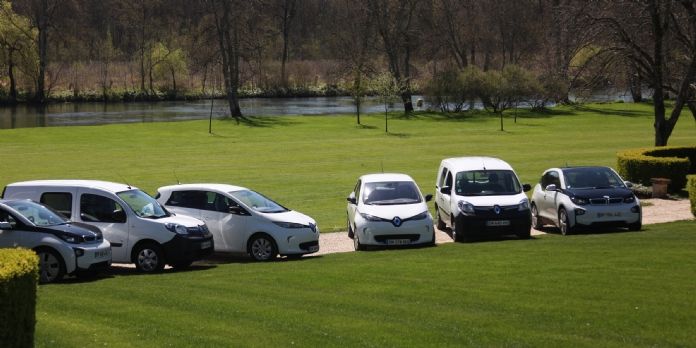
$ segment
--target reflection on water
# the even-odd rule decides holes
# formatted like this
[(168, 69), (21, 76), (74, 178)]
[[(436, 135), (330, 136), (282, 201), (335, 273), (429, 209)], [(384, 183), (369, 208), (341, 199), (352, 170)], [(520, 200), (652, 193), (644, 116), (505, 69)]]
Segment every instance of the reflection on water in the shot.
[[(70, 103), (50, 104), (44, 107), (22, 105), (0, 108), (0, 129), (55, 126), (98, 125), (96, 124), (153, 122), (190, 120), (210, 118), (211, 113), (211, 100), (206, 100), (192, 101), (115, 103)], [(240, 99), (240, 106), (245, 116), (316, 115), (331, 114), (353, 114), (355, 110), (351, 97), (315, 97), (313, 98), (260, 98)], [(212, 102), (212, 114), (214, 118), (222, 118), (229, 114), (229, 108), (225, 100), (217, 99)], [(366, 98), (361, 108), (362, 113), (384, 112), (384, 106), (375, 98)], [(400, 103), (389, 105), (389, 111), (403, 110)]]

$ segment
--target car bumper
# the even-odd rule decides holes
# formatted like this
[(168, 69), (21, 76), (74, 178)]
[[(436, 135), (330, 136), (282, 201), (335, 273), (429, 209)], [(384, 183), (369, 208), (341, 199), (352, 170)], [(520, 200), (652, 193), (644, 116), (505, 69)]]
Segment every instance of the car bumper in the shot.
[(637, 205), (627, 205), (582, 206), (574, 209), (575, 224), (579, 226), (596, 226), (619, 227), (637, 223), (641, 221), (641, 208)]
[(456, 218), (456, 225), (459, 233), (464, 230), (467, 233), (478, 234), (495, 235), (514, 234), (525, 231), (531, 230), (531, 214), (529, 210), (520, 211), (516, 211), (499, 214), (479, 214), (472, 216), (468, 216), (460, 213)]
[(294, 255), (315, 253), (319, 251), (319, 230), (313, 231), (308, 228), (302, 229), (292, 229), (281, 237), (275, 239), (279, 250), (279, 254), (284, 255)]
[(203, 237), (185, 237), (177, 234), (173, 239), (166, 243), (162, 244), (164, 250), (167, 263), (171, 265), (196, 261), (213, 254), (214, 248), (214, 243), (212, 234), (208, 234)]
[(73, 247), (76, 257), (76, 271), (88, 271), (104, 269), (110, 266), (112, 259), (111, 247), (109, 242), (103, 241), (103, 243), (87, 245), (80, 245)]
[(379, 245), (383, 246), (400, 245), (411, 245), (432, 243), (434, 234), (434, 230), (432, 221), (422, 220), (420, 221), (410, 221), (404, 222), (400, 227), (395, 227), (391, 222), (381, 221), (367, 223), (361, 226), (357, 226), (356, 231), (361, 244), (368, 245)]

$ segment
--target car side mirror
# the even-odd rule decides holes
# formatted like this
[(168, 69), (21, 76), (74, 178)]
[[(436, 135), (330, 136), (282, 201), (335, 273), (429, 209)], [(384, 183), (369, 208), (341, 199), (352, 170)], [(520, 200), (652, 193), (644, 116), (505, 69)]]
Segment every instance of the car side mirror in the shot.
[(444, 186), (440, 188), (440, 192), (443, 194), (447, 194), (447, 195), (451, 194), (451, 187), (447, 186)]
[(529, 184), (523, 184), (523, 186), (522, 187), (524, 192), (527, 192), (531, 190), (531, 185)]
[(427, 194), (425, 197), (425, 201), (428, 202), (432, 200), (433, 196), (432, 194)]
[(114, 222), (121, 223), (125, 223), (126, 221), (126, 214), (124, 210), (114, 210), (112, 214), (112, 219)]
[(247, 211), (243, 208), (241, 206), (235, 205), (231, 205), (229, 208), (229, 212), (230, 214), (239, 215), (249, 215)]
[(633, 187), (633, 183), (629, 181), (625, 181), (624, 183), (627, 188), (631, 188)]
[(545, 190), (548, 191), (557, 191), (557, 186), (554, 184), (550, 184), (546, 186)]
[(8, 230), (12, 229), (12, 225), (9, 222), (3, 221), (1, 222), (0, 223), (0, 230)]
[(350, 203), (354, 205), (357, 205), (357, 200), (354, 192), (351, 192), (351, 193), (347, 198), (346, 200)]

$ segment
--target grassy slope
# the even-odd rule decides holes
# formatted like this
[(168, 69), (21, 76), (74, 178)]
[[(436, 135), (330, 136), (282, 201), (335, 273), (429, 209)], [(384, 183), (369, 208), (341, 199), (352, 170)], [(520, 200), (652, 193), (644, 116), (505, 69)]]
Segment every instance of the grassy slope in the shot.
[[(552, 113), (543, 115), (521, 112), (517, 124), (506, 118), (506, 132), (499, 131), (498, 119), (488, 114), (448, 118), (440, 115), (422, 114), (407, 120), (397, 118), (390, 120), (391, 135), (384, 134), (384, 116), (363, 116), (364, 127), (356, 127), (354, 116), (318, 117), (282, 117), (259, 119), (259, 126), (237, 125), (230, 121), (214, 121), (214, 136), (207, 135), (207, 121), (130, 124), (103, 126), (0, 130), (0, 155), (4, 164), (0, 177), (0, 187), (12, 182), (31, 179), (70, 178), (98, 179), (121, 182), (126, 181), (153, 194), (157, 187), (175, 183), (177, 176), (183, 182), (221, 182), (246, 186), (266, 194), (289, 207), (306, 213), (317, 220), (322, 231), (345, 229), (345, 199), (360, 174), (382, 171), (404, 172), (413, 176), (425, 193), (432, 192), (439, 161), (446, 156), (487, 155), (500, 157), (512, 164), (524, 182), (535, 183), (542, 171), (551, 166), (588, 164), (615, 165), (615, 153), (621, 149), (651, 145), (653, 140), (651, 110), (649, 105), (610, 104), (585, 106), (581, 109), (557, 108)], [(684, 114), (669, 144), (694, 144), (696, 130), (689, 114)]]
[(178, 273), (170, 271), (157, 275), (137, 275), (127, 272), (108, 278), (85, 283), (65, 283), (39, 287), (36, 346), (291, 346), (599, 346), (690, 346), (696, 342), (696, 239), (692, 221), (650, 226), (641, 233), (616, 233), (569, 236), (547, 235), (527, 241), (509, 240), (468, 244), (448, 244), (434, 248), (338, 254), (286, 262), (264, 263), (233, 262)]

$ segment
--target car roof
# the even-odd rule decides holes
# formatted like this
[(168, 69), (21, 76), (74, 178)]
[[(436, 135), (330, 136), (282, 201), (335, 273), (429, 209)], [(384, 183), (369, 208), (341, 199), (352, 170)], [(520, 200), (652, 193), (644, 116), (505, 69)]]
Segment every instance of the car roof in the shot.
[(231, 192), (244, 190), (248, 190), (247, 188), (239, 186), (226, 184), (212, 183), (194, 183), (192, 184), (181, 184), (165, 186), (159, 188), (158, 191), (187, 190), (206, 190), (224, 192)]
[(359, 178), (363, 183), (368, 182), (378, 182), (401, 181), (414, 181), (410, 176), (406, 174), (396, 173), (377, 173), (373, 174), (369, 174), (363, 175)]
[(25, 186), (30, 187), (75, 187), (101, 189), (112, 192), (120, 192), (138, 188), (136, 187), (125, 184), (96, 180), (35, 180), (31, 181), (17, 182), (7, 185), (7, 187), (21, 187)]
[(467, 170), (478, 170), (482, 169), (495, 170), (513, 170), (511, 166), (506, 162), (500, 159), (492, 157), (476, 156), (472, 157), (463, 157), (449, 158), (442, 160), (443, 164), (451, 170), (455, 172)]

